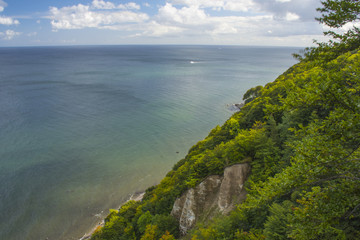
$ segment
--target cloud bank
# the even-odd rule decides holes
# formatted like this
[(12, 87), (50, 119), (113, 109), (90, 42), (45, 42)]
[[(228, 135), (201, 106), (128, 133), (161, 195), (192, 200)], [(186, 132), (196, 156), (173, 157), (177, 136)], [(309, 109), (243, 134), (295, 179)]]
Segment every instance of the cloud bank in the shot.
[(184, 39), (222, 39), (235, 42), (247, 39), (247, 41), (261, 41), (291, 38), (293, 40), (298, 37), (302, 42), (306, 37), (308, 42), (314, 36), (322, 34), (321, 26), (313, 19), (316, 15), (316, 7), (320, 6), (320, 1), (316, 0), (213, 0), (169, 0), (157, 5), (143, 4), (143, 6), (156, 8), (155, 13), (151, 14), (142, 9), (137, 3), (132, 2), (117, 4), (113, 1), (95, 0), (88, 4), (79, 4), (60, 8), (50, 7), (50, 18), (53, 31), (69, 29), (83, 29), (88, 28), (117, 30), (125, 37), (133, 38), (138, 37), (176, 37)]
[(67, 29), (100, 28), (98, 29), (107, 28), (116, 28), (116, 26), (125, 23), (140, 23), (149, 19), (148, 15), (144, 13), (131, 11), (131, 10), (136, 9), (134, 10), (140, 9), (140, 6), (135, 3), (129, 2), (131, 3), (116, 5), (111, 2), (107, 2), (99, 0), (94, 0), (91, 5), (86, 5), (80, 4), (72, 6), (60, 8), (54, 7), (50, 7), (51, 23), (54, 30)]

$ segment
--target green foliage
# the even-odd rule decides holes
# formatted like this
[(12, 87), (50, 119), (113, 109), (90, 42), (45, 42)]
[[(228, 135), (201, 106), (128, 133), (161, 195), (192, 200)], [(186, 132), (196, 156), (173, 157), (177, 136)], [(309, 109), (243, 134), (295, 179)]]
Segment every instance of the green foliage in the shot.
[(262, 86), (258, 86), (250, 89), (244, 94), (243, 99), (246, 102), (244, 103), (248, 103), (250, 102), (259, 96), (260, 96), (262, 88), (263, 88)]
[(266, 239), (273, 240), (284, 240), (289, 239), (288, 237), (288, 233), (289, 229), (288, 222), (291, 215), (292, 214), (293, 204), (292, 202), (287, 200), (286, 202), (285, 200), (282, 204), (274, 203), (272, 204), (269, 210), (270, 214), (267, 219), (266, 223), (264, 225), (264, 234), (266, 237)]
[(137, 221), (137, 226), (138, 230), (142, 235), (145, 231), (147, 226), (148, 225), (152, 223), (152, 219), (153, 217), (148, 210), (147, 212), (141, 215)]
[[(294, 54), (294, 57), (304, 61), (319, 61), (323, 63), (326, 63), (347, 52), (355, 50), (360, 47), (360, 29), (354, 26), (351, 27), (352, 24), (358, 22), (360, 18), (360, 4), (358, 0), (327, 0), (321, 2), (323, 7), (316, 9), (323, 15), (319, 18), (316, 18), (319, 22), (330, 27), (331, 30), (324, 32), (325, 35), (329, 35), (333, 38), (326, 43), (319, 43), (315, 41), (318, 46), (316, 47), (306, 48), (303, 57), (299, 54)], [(350, 26), (349, 30), (345, 31), (341, 28), (345, 25)]]
[[(173, 216), (169, 215), (155, 215), (153, 219), (152, 224), (156, 225), (161, 233), (165, 235), (171, 235), (177, 237), (180, 235), (178, 227), (179, 223), (178, 222)], [(171, 232), (172, 234), (169, 233)]]
[(323, 7), (316, 9), (323, 14), (320, 18), (317, 18), (318, 21), (330, 27), (335, 28), (343, 27), (346, 23), (355, 21), (359, 19), (360, 9), (360, 5), (359, 1), (355, 0), (327, 0), (322, 2)]
[[(194, 239), (260, 239), (266, 237), (266, 239), (359, 239), (360, 213), (360, 160), (360, 80), (359, 76), (360, 53), (352, 51), (342, 55), (326, 64), (302, 63), (278, 78), (275, 82), (264, 87), (261, 95), (246, 106), (248, 111), (260, 105), (265, 106), (264, 110), (266, 123), (250, 129), (239, 131), (238, 136), (224, 145), (228, 152), (237, 141), (252, 159), (252, 174), (248, 183), (248, 199), (229, 217), (219, 218), (205, 227), (201, 227), (193, 233)], [(248, 138), (244, 141), (238, 140), (245, 130), (248, 134), (255, 129), (257, 133), (249, 136), (257, 136), (255, 141)], [(276, 101), (265, 99), (274, 91), (281, 94)], [(256, 147), (246, 148), (248, 143)], [(241, 116), (246, 117), (247, 112), (243, 112)], [(238, 147), (234, 152), (240, 151)]]
[(146, 230), (144, 234), (140, 239), (141, 240), (150, 240), (159, 239), (159, 235), (158, 228), (156, 225), (153, 225), (149, 224), (148, 226), (147, 224)]
[(252, 231), (246, 232), (241, 230), (236, 232), (235, 237), (234, 239), (239, 240), (265, 240), (266, 238), (261, 232), (261, 230), (255, 229), (250, 230)]
[(187, 189), (195, 186), (206, 177), (212, 174), (222, 174), (224, 167), (236, 163), (249, 162), (253, 170), (247, 184), (248, 200), (229, 216), (214, 219), (205, 226), (200, 226), (193, 232), (192, 239), (273, 239), (355, 239), (359, 237), (360, 215), (360, 187), (358, 187), (360, 166), (359, 160), (360, 132), (360, 53), (352, 51), (342, 55), (329, 62), (303, 62), (296, 65), (261, 90), (261, 94), (244, 106), (240, 112), (235, 114), (221, 127), (217, 127), (211, 131), (208, 137), (194, 146), (185, 158), (175, 165), (158, 186), (148, 188), (142, 202), (129, 202), (118, 211), (114, 211), (107, 217), (105, 226), (92, 237), (95, 239), (158, 239), (164, 236), (179, 237), (178, 223), (170, 214), (174, 201)]
[[(251, 174), (246, 184), (248, 194), (245, 202), (227, 216), (220, 216), (200, 224), (193, 230), (190, 237), (196, 239), (360, 239), (360, 77), (360, 44), (359, 29), (355, 28), (342, 34), (332, 32), (326, 33), (338, 40), (327, 43), (319, 43), (317, 47), (306, 49), (300, 63), (294, 65), (272, 82), (263, 87), (259, 86), (251, 89), (244, 95), (245, 106), (221, 126), (215, 127), (206, 138), (192, 147), (186, 157), (178, 162), (159, 184), (146, 190), (145, 196), (141, 202), (130, 201), (117, 211), (113, 210), (105, 220), (105, 226), (94, 234), (92, 239), (174, 239), (179, 237), (178, 222), (170, 214), (175, 199), (188, 189), (194, 187), (206, 177), (213, 174), (223, 174), (224, 167), (237, 163), (248, 162), (251, 166)], [(333, 28), (337, 28), (355, 20), (359, 20), (359, 1), (351, 0), (326, 0), (319, 11), (323, 14), (319, 21)]]
[(164, 235), (159, 239), (162, 240), (175, 240), (175, 237), (172, 235), (167, 231), (166, 231)]

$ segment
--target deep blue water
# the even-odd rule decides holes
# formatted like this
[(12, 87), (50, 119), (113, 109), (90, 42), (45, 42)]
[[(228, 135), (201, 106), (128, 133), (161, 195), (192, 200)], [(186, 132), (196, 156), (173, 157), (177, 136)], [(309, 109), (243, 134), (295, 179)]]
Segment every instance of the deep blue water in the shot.
[(0, 239), (78, 239), (108, 213), (108, 208), (116, 208), (134, 192), (158, 183), (177, 161), (184, 157), (191, 146), (204, 138), (213, 127), (220, 125), (232, 114), (227, 105), (240, 102), (247, 89), (272, 81), (296, 61), (290, 55), (300, 49), (293, 48), (274, 48), (222, 46), (86, 46), (80, 47), (52, 47), (0, 48)]

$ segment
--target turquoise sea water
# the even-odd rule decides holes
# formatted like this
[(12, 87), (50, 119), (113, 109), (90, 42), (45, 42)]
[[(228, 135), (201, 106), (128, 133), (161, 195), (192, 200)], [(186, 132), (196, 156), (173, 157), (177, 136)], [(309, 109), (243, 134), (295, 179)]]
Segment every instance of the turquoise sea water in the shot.
[(0, 48), (0, 239), (78, 239), (107, 214), (109, 208), (116, 208), (133, 193), (158, 183), (177, 161), (184, 157), (191, 146), (205, 137), (212, 128), (223, 123), (233, 113), (228, 110), (228, 104), (241, 102), (242, 96), (249, 88), (272, 81), (295, 62), (290, 53), (298, 52), (298, 48), (274, 48), (223, 46), (86, 46), (74, 47)]

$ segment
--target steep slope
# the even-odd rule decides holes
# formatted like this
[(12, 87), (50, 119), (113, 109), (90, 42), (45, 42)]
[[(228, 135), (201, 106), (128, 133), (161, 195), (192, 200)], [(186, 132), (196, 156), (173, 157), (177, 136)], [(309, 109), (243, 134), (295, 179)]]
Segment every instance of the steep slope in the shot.
[(360, 191), (359, 182), (360, 110), (360, 84), (359, 73), (360, 53), (355, 49), (329, 61), (321, 58), (301, 62), (292, 67), (274, 81), (261, 88), (252, 89), (252, 94), (248, 94), (247, 104), (221, 127), (217, 127), (211, 131), (208, 137), (191, 148), (187, 156), (176, 164), (159, 185), (149, 188), (141, 202), (129, 202), (118, 211), (113, 211), (106, 219), (105, 226), (93, 235), (92, 239), (175, 239), (180, 236), (178, 217), (174, 218), (171, 214), (175, 201), (195, 189), (200, 188), (198, 184), (212, 175), (219, 175), (219, 179), (223, 178), (225, 168), (234, 164), (248, 162), (251, 167), (251, 173), (245, 186), (249, 194), (246, 201), (228, 216), (210, 219), (195, 228), (190, 234), (193, 239), (245, 239), (252, 238), (285, 239), (289, 237), (297, 239), (324, 239), (343, 238), (354, 239), (359, 238)]
[(242, 164), (237, 164), (224, 168), (224, 176), (214, 175), (209, 176), (206, 178), (198, 185), (194, 188), (189, 189), (178, 198), (176, 200), (173, 206), (171, 213), (179, 222), (179, 227), (181, 234), (186, 234), (191, 228), (195, 226), (196, 222), (202, 219), (203, 221), (210, 218), (219, 213), (226, 214), (234, 210), (236, 205), (241, 203), (246, 197), (246, 191), (244, 188), (244, 184), (250, 172), (250, 166), (247, 162)]

